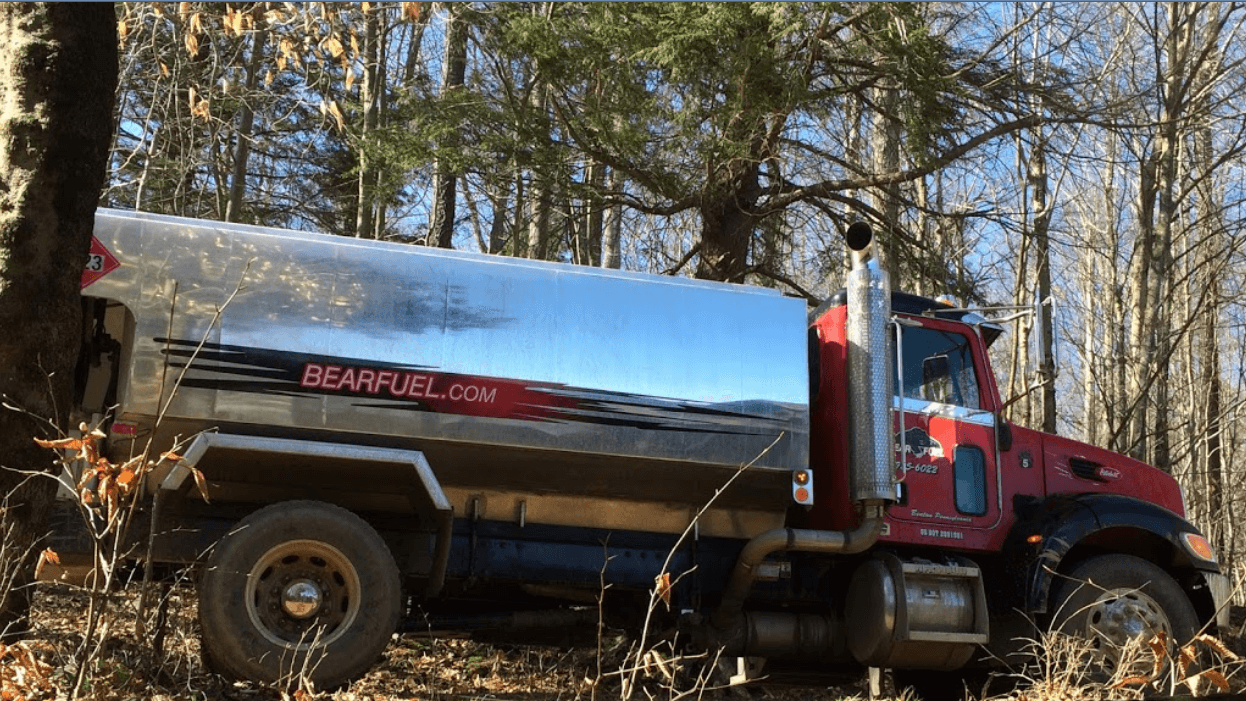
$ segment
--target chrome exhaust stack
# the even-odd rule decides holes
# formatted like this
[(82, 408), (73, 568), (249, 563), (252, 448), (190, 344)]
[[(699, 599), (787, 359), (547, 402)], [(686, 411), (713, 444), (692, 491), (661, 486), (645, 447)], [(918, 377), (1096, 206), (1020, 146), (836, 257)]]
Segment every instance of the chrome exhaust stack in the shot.
[[(743, 604), (756, 577), (756, 569), (768, 555), (785, 550), (831, 554), (856, 554), (873, 547), (881, 533), (886, 504), (896, 499), (891, 408), (893, 366), (889, 357), (887, 332), (891, 314), (889, 277), (874, 258), (872, 229), (861, 221), (850, 226), (844, 237), (852, 253), (853, 267), (847, 279), (847, 353), (851, 430), (849, 463), (851, 499), (860, 506), (861, 520), (857, 528), (849, 532), (780, 528), (757, 535), (745, 545), (728, 581), (719, 607), (711, 619), (722, 647), (746, 650), (742, 654), (758, 654), (749, 640), (748, 630), (765, 619), (767, 630), (798, 630), (803, 627), (788, 619), (794, 614), (772, 613), (743, 613)], [(792, 635), (793, 649), (802, 646), (801, 636)]]
[(891, 291), (888, 273), (881, 269), (874, 255), (872, 231), (866, 223), (858, 222), (850, 226), (844, 238), (852, 251), (853, 267), (847, 278), (847, 365), (851, 432), (850, 455), (850, 480), (852, 500), (859, 503), (895, 501), (895, 491), (892, 405), (894, 365), (888, 355), (888, 331), (891, 314)]

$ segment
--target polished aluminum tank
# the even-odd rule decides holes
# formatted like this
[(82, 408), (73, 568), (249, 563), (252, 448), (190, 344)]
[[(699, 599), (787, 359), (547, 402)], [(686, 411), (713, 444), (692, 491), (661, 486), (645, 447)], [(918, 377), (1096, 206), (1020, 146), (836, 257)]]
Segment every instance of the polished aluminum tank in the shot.
[[(117, 301), (129, 311), (123, 339), (113, 445), (123, 445), (121, 432), (165, 442), (204, 430), (420, 449), (461, 515), (575, 525), (675, 532), (743, 465), (755, 460), (700, 525), (704, 533), (744, 537), (778, 524), (790, 500), (790, 470), (807, 466), (808, 380), (805, 303), (765, 289), (173, 217), (100, 210), (96, 225), (97, 244), (82, 294)], [(265, 466), (261, 456), (238, 456), (212, 474), (225, 498)]]

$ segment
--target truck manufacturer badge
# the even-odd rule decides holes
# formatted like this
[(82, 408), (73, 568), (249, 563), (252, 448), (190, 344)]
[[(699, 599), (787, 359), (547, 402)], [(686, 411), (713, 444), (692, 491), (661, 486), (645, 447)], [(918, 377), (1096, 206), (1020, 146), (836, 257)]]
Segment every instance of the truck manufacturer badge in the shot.
[(116, 258), (97, 238), (92, 236), (88, 259), (81, 278), (81, 288), (85, 288), (119, 267), (120, 263)]
[(902, 448), (902, 443), (907, 450), (907, 454), (917, 458), (931, 457), (936, 458), (941, 458), (945, 456), (941, 443), (919, 427), (913, 427), (905, 430), (903, 443), (898, 432), (895, 437), (895, 449), (898, 453)]

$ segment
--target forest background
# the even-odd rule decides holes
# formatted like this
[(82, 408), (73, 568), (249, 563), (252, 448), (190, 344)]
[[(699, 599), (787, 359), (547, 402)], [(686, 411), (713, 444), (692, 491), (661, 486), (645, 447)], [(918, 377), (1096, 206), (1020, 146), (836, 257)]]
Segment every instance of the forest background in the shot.
[(897, 289), (930, 295), (951, 294), (967, 305), (1033, 307), (993, 349), (1010, 420), (1109, 447), (1171, 471), (1182, 483), (1192, 516), (1231, 563), (1246, 545), (1242, 528), (1246, 403), (1246, 191), (1241, 184), (1246, 158), (1246, 6), (1233, 3), (358, 3), (182, 3), (118, 3), (121, 61), (117, 123), (104, 206), (768, 286), (816, 303), (842, 286), (846, 259), (839, 234), (850, 221), (867, 220), (882, 237), (882, 259)]

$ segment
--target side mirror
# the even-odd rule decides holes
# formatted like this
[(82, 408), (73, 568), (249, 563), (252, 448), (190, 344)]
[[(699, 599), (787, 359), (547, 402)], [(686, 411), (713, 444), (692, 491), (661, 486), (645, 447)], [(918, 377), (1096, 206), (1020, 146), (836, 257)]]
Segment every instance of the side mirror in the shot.
[(924, 386), (936, 380), (948, 377), (950, 373), (950, 369), (947, 357), (944, 355), (940, 355), (925, 358), (922, 363), (923, 381)]
[(997, 447), (1000, 452), (1006, 452), (1011, 449), (1013, 442), (1013, 435), (1010, 423), (1004, 417), (1002, 411), (996, 413), (996, 433)]

